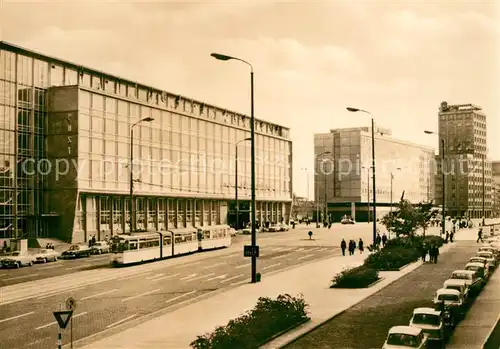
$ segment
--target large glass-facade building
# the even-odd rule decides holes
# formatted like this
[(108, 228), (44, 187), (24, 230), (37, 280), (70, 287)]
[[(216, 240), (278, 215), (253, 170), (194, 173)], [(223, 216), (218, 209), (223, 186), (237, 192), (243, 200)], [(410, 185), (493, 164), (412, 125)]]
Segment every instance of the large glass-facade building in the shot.
[[(2, 42), (0, 48), (0, 160), (2, 168), (0, 186), (0, 237), (55, 237), (74, 242), (86, 241), (95, 235), (97, 239), (130, 231), (129, 193), (131, 169), (134, 190), (132, 224), (134, 230), (161, 230), (222, 224), (234, 225), (236, 221), (236, 177), (238, 175), (239, 225), (249, 222), (250, 202), (250, 142), (242, 141), (250, 136), (250, 117), (81, 66), (42, 55)], [(260, 120), (256, 120), (256, 169), (257, 221), (262, 222), (288, 221), (290, 213), (292, 196), (291, 168), (292, 164), (292, 147), (288, 128)], [(238, 163), (236, 175), (236, 147), (238, 147)], [(134, 160), (130, 167), (131, 147)]]
[[(333, 129), (328, 133), (315, 134), (314, 138), (315, 154), (315, 200), (319, 202), (324, 212), (337, 221), (345, 214), (353, 216), (357, 221), (366, 221), (373, 210), (371, 203), (373, 199), (372, 178), (371, 168), (372, 164), (372, 147), (371, 128), (367, 127)], [(382, 214), (390, 210), (393, 203), (398, 202), (404, 191), (404, 198), (414, 203), (425, 201), (432, 201), (434, 197), (434, 150), (428, 147), (399, 140), (391, 137), (391, 130), (375, 127), (376, 183), (377, 213)]]

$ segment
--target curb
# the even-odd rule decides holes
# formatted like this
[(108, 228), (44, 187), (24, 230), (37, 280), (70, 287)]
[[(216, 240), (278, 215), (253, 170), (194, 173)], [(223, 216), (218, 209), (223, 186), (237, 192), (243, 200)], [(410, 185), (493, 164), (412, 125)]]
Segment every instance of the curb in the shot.
[(301, 326), (306, 323), (311, 321), (311, 318), (308, 317), (302, 321), (294, 325), (290, 326), (290, 327), (279, 332), (272, 336), (265, 342), (260, 345), (261, 346), (265, 345), (265, 344), (269, 343), (275, 339), (286, 333), (291, 331)]
[(370, 288), (376, 285), (386, 279), (383, 277), (379, 277), (379, 279), (375, 281), (366, 287), (366, 288)]

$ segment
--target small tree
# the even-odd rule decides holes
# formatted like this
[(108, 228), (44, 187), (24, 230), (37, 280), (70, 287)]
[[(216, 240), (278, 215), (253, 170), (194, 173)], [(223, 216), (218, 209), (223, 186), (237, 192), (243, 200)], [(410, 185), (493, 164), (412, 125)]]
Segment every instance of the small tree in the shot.
[(395, 233), (398, 238), (400, 235), (413, 236), (415, 232), (419, 227), (417, 210), (415, 208), (408, 200), (402, 199), (397, 205), (395, 210), (383, 217), (382, 222), (386, 229)]
[(436, 218), (438, 214), (438, 210), (433, 208), (433, 206), (432, 202), (421, 202), (416, 208), (417, 222), (419, 228), (420, 226), (423, 230), (423, 234), (425, 237), (426, 230), (429, 226), (430, 221), (435, 218)]

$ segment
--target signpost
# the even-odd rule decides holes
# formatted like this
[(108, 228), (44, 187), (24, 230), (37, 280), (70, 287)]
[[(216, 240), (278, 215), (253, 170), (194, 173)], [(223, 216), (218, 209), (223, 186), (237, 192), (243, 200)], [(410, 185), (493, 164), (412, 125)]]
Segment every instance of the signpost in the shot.
[(62, 349), (62, 330), (66, 328), (72, 317), (73, 311), (71, 310), (67, 310), (69, 311), (63, 311), (53, 312), (53, 314), (59, 326), (58, 339), (58, 349)]
[[(76, 308), (76, 300), (72, 297), (67, 298), (67, 299), (65, 303), (66, 307), (67, 310), (73, 312)], [(70, 347), (73, 348), (73, 334), (72, 317), (70, 317)]]
[(259, 246), (245, 245), (244, 248), (244, 257), (253, 257), (251, 256), (259, 257)]

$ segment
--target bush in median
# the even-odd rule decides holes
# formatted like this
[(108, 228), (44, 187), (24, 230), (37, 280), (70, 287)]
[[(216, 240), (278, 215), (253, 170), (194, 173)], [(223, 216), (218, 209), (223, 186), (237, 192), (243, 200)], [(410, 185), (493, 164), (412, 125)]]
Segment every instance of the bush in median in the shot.
[(308, 320), (307, 311), (307, 305), (302, 296), (295, 297), (285, 294), (279, 296), (275, 299), (264, 297), (259, 298), (257, 304), (252, 310), (237, 318), (232, 320), (225, 326), (217, 327), (214, 332), (199, 336), (190, 344), (193, 349), (230, 349), (234, 348), (243, 349), (252, 349), (257, 348), (268, 341), (275, 335), (281, 332), (289, 329)]
[(433, 235), (431, 235), (423, 237), (423, 242), (427, 245), (433, 245), (433, 244), (439, 247), (443, 246), (445, 241), (442, 237)]
[(367, 287), (376, 281), (379, 280), (378, 271), (372, 268), (363, 265), (358, 267), (347, 269), (338, 274), (333, 278), (331, 288), (365, 288)]
[(417, 248), (411, 247), (391, 246), (393, 247), (386, 248), (371, 254), (365, 261), (364, 265), (370, 268), (383, 271), (389, 271), (398, 270), (402, 267), (417, 260), (420, 256), (420, 252)]

